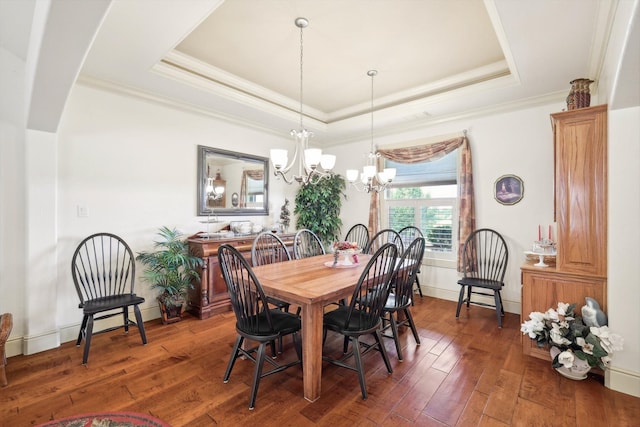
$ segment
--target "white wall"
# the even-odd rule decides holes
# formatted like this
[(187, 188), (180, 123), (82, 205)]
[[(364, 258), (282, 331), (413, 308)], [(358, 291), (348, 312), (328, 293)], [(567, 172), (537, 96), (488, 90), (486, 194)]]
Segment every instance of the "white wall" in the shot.
[[(207, 229), (197, 214), (197, 146), (202, 145), (267, 157), (270, 148), (289, 144), (286, 133), (280, 138), (221, 122), (204, 115), (185, 112), (174, 108), (80, 84), (74, 87), (62, 119), (58, 136), (58, 267), (58, 324), (62, 330), (63, 340), (73, 337), (80, 317), (69, 267), (73, 251), (81, 239), (92, 233), (102, 231), (114, 232), (124, 238), (135, 252), (149, 249), (159, 226), (176, 227), (187, 236)], [(270, 176), (269, 216), (241, 217), (266, 226), (271, 225), (277, 218), (285, 196), (293, 199), (295, 187), (286, 185)], [(137, 292), (148, 299), (142, 308), (146, 318), (157, 317), (157, 304), (146, 283), (137, 280)], [(89, 217), (78, 217), (78, 206), (86, 208)], [(239, 218), (219, 217), (226, 221)]]
[[(544, 228), (553, 223), (553, 139), (549, 115), (567, 107), (562, 102), (558, 103), (429, 126), (409, 132), (373, 138), (377, 145), (393, 144), (455, 133), (466, 129), (472, 151), (477, 227), (493, 228), (501, 233), (507, 242), (510, 258), (502, 295), (506, 311), (520, 313), (520, 268), (525, 258), (524, 251), (529, 250), (533, 241), (537, 239), (537, 228), (540, 223)], [(459, 289), (457, 271), (449, 268), (428, 267), (422, 269), (421, 283), (429, 295), (457, 301)], [(504, 174), (515, 174), (524, 181), (524, 197), (518, 204), (507, 206), (499, 204), (494, 198), (493, 190), (495, 181)], [(368, 223), (369, 197), (348, 186), (347, 199), (342, 214), (345, 233), (351, 225), (359, 222)], [(348, 168), (359, 168), (365, 160), (361, 157), (369, 151), (369, 140), (333, 148), (332, 152), (338, 155), (337, 172), (342, 173)]]
[(640, 257), (640, 227), (637, 222), (640, 217), (640, 150), (640, 107), (609, 111), (609, 159), (608, 245), (608, 307), (609, 327), (625, 339), (624, 351), (616, 353), (613, 362), (614, 366), (608, 371), (607, 386), (614, 389), (640, 397), (640, 309), (640, 282), (637, 271), (637, 264)]
[[(11, 312), (14, 318), (13, 336), (22, 337), (25, 333), (24, 323), (25, 315), (24, 305), (25, 297), (25, 270), (24, 257), (25, 245), (24, 241), (25, 227), (25, 193), (23, 164), (25, 157), (25, 135), (24, 130), (26, 121), (25, 114), (26, 109), (24, 95), (25, 86), (24, 79), (24, 61), (8, 50), (0, 47), (0, 113), (0, 313)], [(15, 346), (21, 351), (20, 346)]]

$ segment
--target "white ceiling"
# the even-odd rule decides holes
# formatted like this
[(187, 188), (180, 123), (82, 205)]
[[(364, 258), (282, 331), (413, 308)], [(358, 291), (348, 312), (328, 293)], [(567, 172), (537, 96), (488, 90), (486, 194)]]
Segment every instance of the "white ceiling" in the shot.
[(86, 81), (114, 86), (284, 135), (299, 124), (300, 80), (300, 31), (293, 23), (300, 15), (310, 21), (304, 32), (304, 125), (316, 133), (316, 143), (329, 145), (366, 137), (370, 124), (371, 80), (366, 74), (370, 68), (380, 71), (374, 82), (375, 133), (382, 133), (496, 108), (562, 99), (568, 93), (571, 80), (584, 76), (597, 81), (615, 5), (611, 0), (545, 0), (525, 1), (501, 0), (195, 0), (114, 0), (84, 63), (80, 76)]

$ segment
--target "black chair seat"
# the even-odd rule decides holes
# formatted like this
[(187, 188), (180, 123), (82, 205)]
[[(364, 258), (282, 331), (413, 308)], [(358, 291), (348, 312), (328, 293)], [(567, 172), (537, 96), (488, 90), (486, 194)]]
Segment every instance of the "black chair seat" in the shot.
[(388, 298), (385, 305), (385, 311), (394, 310), (410, 306), (412, 302), (411, 298), (407, 298), (407, 297), (402, 295), (398, 295), (391, 293)]
[(502, 282), (493, 280), (475, 278), (467, 277), (468, 278), (463, 278), (458, 281), (458, 284), (465, 286), (479, 287), (494, 290), (500, 290), (504, 284)]
[(290, 313), (284, 312), (278, 309), (270, 309), (271, 325), (269, 324), (266, 313), (262, 312), (258, 314), (257, 319), (255, 316), (247, 322), (237, 321), (236, 328), (256, 340), (260, 339), (269, 341), (278, 338), (279, 336), (291, 334), (301, 329), (301, 321), (299, 317)]
[[(324, 325), (327, 329), (344, 334), (348, 335), (353, 332), (360, 334), (366, 334), (379, 328), (381, 321), (380, 316), (376, 316), (356, 309), (351, 314), (348, 306), (339, 306), (338, 308), (329, 312), (324, 315)], [(351, 316), (347, 325), (347, 320), (350, 314)]]
[(118, 309), (124, 306), (130, 306), (144, 303), (145, 299), (134, 294), (124, 294), (98, 298), (79, 304), (79, 308), (82, 308), (84, 313), (89, 314), (95, 314), (99, 312), (106, 311), (114, 309)]

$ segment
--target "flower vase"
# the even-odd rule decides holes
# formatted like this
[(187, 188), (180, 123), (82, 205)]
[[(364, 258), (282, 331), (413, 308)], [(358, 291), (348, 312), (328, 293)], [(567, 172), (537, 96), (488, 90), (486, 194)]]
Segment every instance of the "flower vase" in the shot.
[[(574, 357), (573, 365), (569, 368), (562, 366), (554, 369), (563, 376), (570, 379), (575, 380), (583, 380), (587, 378), (587, 375), (591, 368), (586, 360), (579, 359), (578, 357)], [(556, 358), (557, 355), (562, 352), (556, 347), (551, 347), (550, 353), (552, 360)]]

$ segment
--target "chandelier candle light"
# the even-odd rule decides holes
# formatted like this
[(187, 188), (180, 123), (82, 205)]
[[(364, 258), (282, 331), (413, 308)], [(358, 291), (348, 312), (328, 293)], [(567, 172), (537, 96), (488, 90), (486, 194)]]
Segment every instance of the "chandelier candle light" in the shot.
[[(295, 181), (301, 184), (314, 184), (322, 179), (332, 176), (331, 171), (335, 165), (336, 157), (333, 155), (322, 154), (322, 150), (315, 148), (308, 148), (308, 144), (309, 138), (313, 137), (313, 133), (304, 128), (303, 123), (303, 28), (307, 27), (309, 22), (306, 18), (300, 17), (295, 20), (295, 24), (300, 30), (300, 130), (293, 129), (290, 133), (295, 141), (295, 149), (291, 163), (288, 164), (288, 150), (284, 149), (270, 149), (270, 156), (274, 169), (274, 175), (283, 179), (286, 183), (291, 184)], [(286, 176), (292, 168), (298, 160), (297, 171), (297, 175)]]
[[(359, 171), (354, 169), (350, 169), (346, 171), (346, 175), (347, 181), (353, 185), (359, 191), (364, 191), (368, 193), (373, 191), (378, 192), (382, 191), (392, 182), (396, 175), (396, 168), (386, 168), (381, 172), (377, 172), (377, 160), (380, 154), (374, 150), (373, 135), (373, 101), (374, 97), (373, 88), (374, 77), (378, 74), (377, 70), (370, 70), (366, 73), (371, 79), (371, 146), (367, 158), (367, 163), (363, 168), (363, 170), (360, 174)], [(360, 179), (358, 182), (358, 175), (360, 175)]]

